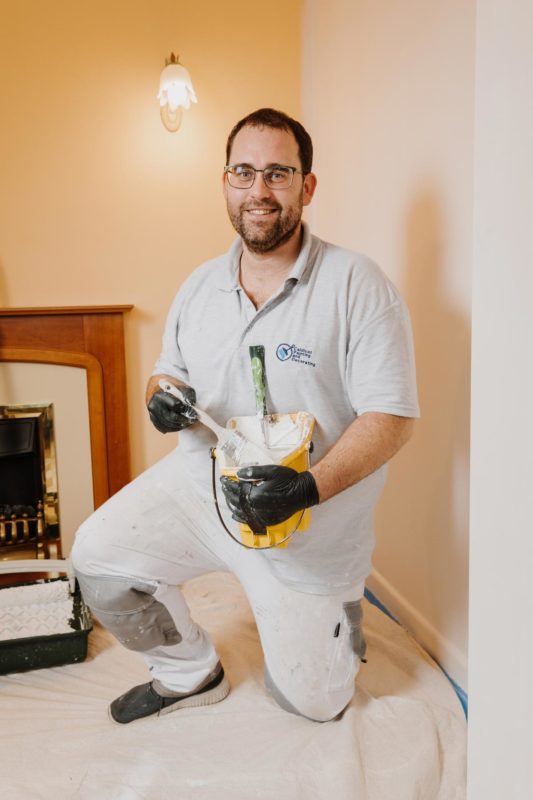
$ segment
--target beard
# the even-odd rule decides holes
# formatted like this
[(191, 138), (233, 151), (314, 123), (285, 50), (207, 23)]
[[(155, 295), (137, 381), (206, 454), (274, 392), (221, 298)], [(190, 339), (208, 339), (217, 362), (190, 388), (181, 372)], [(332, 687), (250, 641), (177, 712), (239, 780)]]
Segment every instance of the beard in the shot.
[(301, 195), (297, 203), (284, 209), (278, 204), (271, 204), (263, 206), (279, 211), (274, 221), (265, 223), (263, 217), (258, 217), (257, 221), (248, 215), (247, 209), (261, 207), (259, 203), (244, 205), (234, 208), (227, 206), (230, 220), (237, 233), (239, 234), (249, 250), (255, 253), (268, 253), (280, 247), (291, 238), (300, 225), (303, 208)]

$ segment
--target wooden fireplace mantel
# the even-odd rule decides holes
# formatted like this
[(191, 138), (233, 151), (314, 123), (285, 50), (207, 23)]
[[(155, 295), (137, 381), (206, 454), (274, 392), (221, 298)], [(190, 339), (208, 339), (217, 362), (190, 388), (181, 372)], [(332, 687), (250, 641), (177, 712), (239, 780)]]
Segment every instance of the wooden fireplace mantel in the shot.
[(55, 307), (45, 308), (0, 308), (0, 361), (45, 363), (84, 368), (87, 373), (88, 397), (94, 503), (95, 509), (130, 480), (130, 465), (124, 343), (124, 314), (132, 309), (133, 305)]

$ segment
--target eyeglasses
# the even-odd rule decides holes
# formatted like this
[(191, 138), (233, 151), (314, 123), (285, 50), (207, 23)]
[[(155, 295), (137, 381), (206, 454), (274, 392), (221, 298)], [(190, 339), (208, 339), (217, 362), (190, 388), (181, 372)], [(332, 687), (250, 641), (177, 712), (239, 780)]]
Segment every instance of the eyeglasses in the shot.
[(294, 173), (305, 174), (300, 170), (292, 166), (274, 165), (270, 166), (264, 169), (257, 169), (247, 164), (237, 164), (235, 165), (229, 165), (224, 168), (224, 172), (227, 176), (229, 184), (234, 188), (247, 189), (253, 185), (258, 172), (262, 172), (264, 181), (267, 187), (274, 189), (287, 189), (292, 185)]

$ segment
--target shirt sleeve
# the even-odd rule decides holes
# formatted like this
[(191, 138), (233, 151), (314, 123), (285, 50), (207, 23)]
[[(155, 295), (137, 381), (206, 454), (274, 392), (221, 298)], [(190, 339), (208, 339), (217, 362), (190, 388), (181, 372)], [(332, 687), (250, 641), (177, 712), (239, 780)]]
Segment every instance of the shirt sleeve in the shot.
[(178, 336), (181, 311), (183, 307), (183, 291), (179, 291), (170, 308), (166, 321), (162, 339), (162, 350), (155, 364), (152, 375), (165, 374), (172, 376), (181, 382), (189, 385), (189, 374), (178, 344)]
[(353, 409), (359, 415), (368, 412), (379, 412), (408, 417), (418, 417), (420, 413), (417, 396), (414, 352), (411, 325), (407, 309), (402, 299), (397, 294), (390, 303), (360, 329), (351, 331), (347, 355), (347, 382), (348, 392)]

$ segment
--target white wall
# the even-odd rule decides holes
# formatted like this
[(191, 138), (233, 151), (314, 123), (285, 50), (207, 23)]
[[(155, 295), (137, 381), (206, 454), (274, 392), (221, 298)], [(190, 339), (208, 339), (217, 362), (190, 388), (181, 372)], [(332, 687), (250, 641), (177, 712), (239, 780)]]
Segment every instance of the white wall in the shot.
[(472, 241), (475, 0), (375, 2), (368, 0), (306, 0), (303, 9), (303, 49), (302, 88), (304, 120), (314, 138), (319, 184), (309, 219), (320, 236), (373, 256), (400, 289), (410, 308), (414, 328), (422, 418), (411, 443), (392, 461), (388, 485), (377, 516), (378, 544), (371, 587), (464, 688), (466, 684), (468, 561), (469, 364), (471, 252)]
[(488, 0), (478, 3), (477, 20), (474, 255), (473, 290), (471, 512), (469, 796), (470, 800), (524, 800), (533, 796), (533, 762), (531, 753), (533, 708), (531, 669), (533, 662), (532, 616), (533, 512), (532, 496), (533, 464), (532, 408), (533, 404), (532, 350), (533, 332), (533, 227), (533, 7), (530, 0)]

